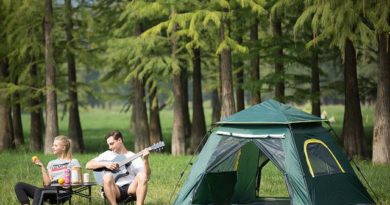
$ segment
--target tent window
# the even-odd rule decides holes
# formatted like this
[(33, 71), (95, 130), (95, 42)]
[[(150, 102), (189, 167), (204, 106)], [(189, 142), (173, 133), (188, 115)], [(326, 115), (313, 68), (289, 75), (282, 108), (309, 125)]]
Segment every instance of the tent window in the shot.
[(309, 168), (310, 173), (312, 177), (323, 175), (327, 175), (337, 173), (345, 173), (345, 172), (338, 161), (334, 155), (328, 147), (323, 141), (315, 139), (310, 139), (305, 141), (304, 146), (304, 150), (307, 164)]

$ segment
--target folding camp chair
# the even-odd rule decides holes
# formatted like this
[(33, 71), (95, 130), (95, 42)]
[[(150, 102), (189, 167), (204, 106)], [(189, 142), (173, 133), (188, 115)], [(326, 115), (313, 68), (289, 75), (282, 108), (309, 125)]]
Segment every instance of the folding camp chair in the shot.
[(44, 199), (43, 202), (44, 204), (47, 203), (51, 205), (62, 205), (66, 203), (67, 202), (71, 205), (71, 198), (72, 196), (70, 192), (62, 191), (58, 192), (60, 193), (52, 192), (48, 193), (53, 195), (54, 196)]

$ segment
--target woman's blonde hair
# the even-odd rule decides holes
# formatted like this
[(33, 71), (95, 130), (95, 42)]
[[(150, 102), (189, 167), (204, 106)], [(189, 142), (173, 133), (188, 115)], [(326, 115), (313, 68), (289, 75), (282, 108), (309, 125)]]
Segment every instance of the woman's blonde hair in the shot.
[(62, 142), (65, 147), (64, 153), (63, 153), (62, 157), (65, 158), (72, 158), (72, 140), (66, 136), (62, 135), (60, 135), (54, 138), (56, 139), (53, 140), (57, 140)]

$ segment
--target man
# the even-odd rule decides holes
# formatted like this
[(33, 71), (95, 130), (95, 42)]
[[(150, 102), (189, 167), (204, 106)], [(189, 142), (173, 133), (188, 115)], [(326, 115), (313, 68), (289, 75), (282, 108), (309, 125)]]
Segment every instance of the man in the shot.
[[(143, 205), (147, 191), (147, 183), (151, 172), (148, 159), (149, 153), (148, 149), (144, 149), (142, 159), (140, 158), (135, 159), (127, 169), (129, 175), (119, 178), (116, 182), (111, 172), (105, 172), (103, 176), (103, 186), (106, 197), (111, 205), (116, 205), (118, 201), (124, 199), (130, 195), (136, 196), (136, 205)], [(118, 131), (111, 131), (105, 138), (109, 148), (109, 150), (101, 154), (97, 157), (87, 162), (86, 167), (88, 169), (106, 168), (111, 170), (118, 168), (118, 164), (111, 161), (118, 155), (116, 154), (125, 155), (126, 157), (130, 157), (135, 154), (125, 148), (123, 141), (123, 135)]]

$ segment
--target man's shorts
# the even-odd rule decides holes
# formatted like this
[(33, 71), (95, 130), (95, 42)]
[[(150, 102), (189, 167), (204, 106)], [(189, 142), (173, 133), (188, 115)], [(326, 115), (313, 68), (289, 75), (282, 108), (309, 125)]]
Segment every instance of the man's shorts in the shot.
[(128, 189), (130, 185), (131, 184), (128, 184), (124, 185), (120, 187), (118, 186), (120, 193), (120, 195), (118, 199), (116, 200), (119, 202), (124, 200), (128, 198), (131, 194), (128, 193)]

